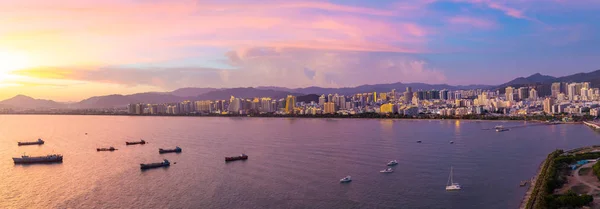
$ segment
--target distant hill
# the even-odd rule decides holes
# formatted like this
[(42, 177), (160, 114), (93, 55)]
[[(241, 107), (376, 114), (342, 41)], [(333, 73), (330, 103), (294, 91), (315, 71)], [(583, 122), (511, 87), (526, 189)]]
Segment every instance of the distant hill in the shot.
[(517, 78), (506, 83), (499, 85), (502, 86), (509, 86), (524, 85), (528, 85), (539, 84), (547, 82), (551, 82), (558, 78), (555, 77), (546, 75), (539, 74), (541, 73), (537, 73), (525, 78), (521, 77)]
[(311, 102), (312, 101), (318, 102), (319, 95), (324, 94), (330, 94), (351, 95), (359, 93), (372, 92), (388, 92), (395, 88), (398, 93), (404, 92), (407, 87), (411, 87), (413, 91), (437, 89), (437, 90), (446, 89), (450, 90), (471, 89), (482, 89), (499, 90), (502, 94), (507, 86), (511, 86), (517, 88), (525, 86), (537, 88), (539, 95), (544, 96), (550, 94), (550, 87), (552, 82), (590, 82), (592, 87), (600, 88), (600, 70), (591, 72), (575, 74), (561, 77), (554, 77), (537, 73), (527, 77), (519, 77), (503, 84), (496, 86), (484, 85), (453, 86), (445, 84), (403, 83), (378, 84), (370, 85), (362, 85), (354, 87), (334, 88), (313, 87), (299, 88), (290, 88), (270, 86), (262, 86), (254, 88), (250, 87), (246, 88), (198, 88), (194, 87), (186, 88), (182, 88), (169, 92), (150, 92), (127, 95), (119, 95), (117, 94), (91, 97), (78, 102), (68, 104), (56, 102), (51, 100), (36, 99), (23, 95), (18, 95), (12, 98), (0, 101), (0, 107), (5, 108), (31, 109), (66, 108), (103, 108), (124, 107), (128, 104), (133, 103), (172, 103), (187, 100), (195, 101), (200, 100), (227, 100), (232, 96), (244, 98), (265, 97), (270, 97), (276, 99), (284, 98), (288, 95), (293, 95), (297, 96), (297, 101)]
[(61, 108), (65, 108), (66, 106), (65, 104), (56, 102), (52, 100), (35, 99), (31, 97), (23, 95), (17, 95), (17, 96), (1, 101), (0, 100), (0, 105), (7, 108), (22, 109), (42, 109)]
[(372, 92), (388, 92), (395, 88), (397, 92), (404, 92), (407, 87), (411, 87), (414, 91), (418, 90), (445, 89), (451, 90), (470, 89), (485, 89), (492, 88), (494, 86), (484, 85), (453, 86), (445, 84), (435, 84), (413, 83), (402, 83), (400, 82), (396, 83), (386, 84), (364, 85), (354, 87), (332, 88), (313, 87), (299, 88), (294, 89), (278, 87), (256, 87), (260, 89), (279, 90), (283, 90), (295, 93), (306, 94), (315, 94), (319, 95), (324, 94), (331, 94), (350, 95), (359, 93)]
[(507, 86), (511, 86), (517, 88), (526, 86), (536, 88), (540, 96), (545, 96), (551, 94), (551, 84), (555, 82), (565, 82), (569, 83), (574, 82), (590, 82), (591, 86), (595, 88), (600, 88), (600, 70), (590, 72), (586, 73), (579, 73), (571, 75), (560, 77), (555, 77), (542, 75), (538, 73), (532, 75), (526, 78), (518, 78), (504, 84), (499, 85), (494, 89), (499, 89), (502, 94)]
[(190, 87), (186, 88), (181, 88), (167, 93), (169, 93), (172, 95), (180, 97), (194, 97), (213, 91), (218, 90), (220, 89), (214, 88), (201, 88)]
[(167, 103), (178, 102), (182, 101), (186, 99), (185, 97), (180, 97), (169, 94), (161, 93), (149, 92), (151, 93), (141, 93), (129, 95), (117, 95), (119, 94), (112, 95), (100, 96), (92, 97), (71, 105), (72, 107), (77, 108), (107, 108), (122, 107), (132, 103)]
[(238, 88), (222, 89), (208, 92), (199, 96), (194, 98), (196, 100), (228, 100), (231, 96), (244, 98), (265, 97), (270, 97), (276, 99), (284, 98), (288, 95), (293, 95), (297, 96), (301, 95), (301, 94), (284, 91), (280, 91), (267, 89), (259, 89), (250, 87), (248, 88)]
[[(199, 100), (227, 100), (232, 96), (244, 98), (264, 97), (279, 98), (285, 98), (288, 94), (297, 95), (301, 94), (280, 91), (251, 88), (212, 89), (208, 88), (186, 88), (184, 89), (179, 89), (172, 92), (152, 92), (127, 95), (117, 95), (119, 94), (92, 97), (73, 104), (69, 107), (76, 108), (87, 108), (91, 109), (98, 108), (106, 108), (123, 107), (133, 103), (150, 103), (155, 104), (180, 102), (186, 100), (196, 101)], [(198, 95), (195, 93), (201, 93)]]

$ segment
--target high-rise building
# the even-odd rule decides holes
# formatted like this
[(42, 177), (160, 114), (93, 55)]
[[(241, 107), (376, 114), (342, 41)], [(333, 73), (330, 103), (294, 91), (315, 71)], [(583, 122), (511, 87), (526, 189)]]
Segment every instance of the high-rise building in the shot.
[(591, 82), (583, 82), (582, 84), (582, 88), (590, 89), (591, 88), (590, 83)]
[(390, 103), (385, 103), (387, 104), (382, 104), (380, 107), (380, 113), (396, 113), (397, 111), (396, 106)]
[(440, 90), (439, 94), (440, 94), (439, 98), (442, 100), (447, 100), (449, 99), (448, 94), (449, 91), (445, 89), (441, 90)]
[(545, 98), (544, 103), (543, 101), (544, 112), (547, 113), (552, 113), (553, 100), (550, 98)]
[(576, 83), (570, 83), (572, 84), (568, 84), (567, 91), (567, 96), (569, 100), (573, 100), (574, 98), (577, 94), (577, 89), (576, 91), (577, 85)]
[(536, 89), (532, 88), (531, 88), (529, 92), (529, 99), (533, 100), (537, 100), (538, 98), (538, 94)]
[(552, 98), (556, 98), (559, 96), (557, 95), (561, 93), (561, 83), (559, 82), (554, 82), (556, 83), (552, 83), (551, 90), (551, 94)]
[(242, 100), (240, 98), (236, 98), (232, 96), (231, 95), (230, 102), (230, 103), (228, 107), (228, 110), (230, 114), (239, 114), (239, 113), (242, 108)]
[(286, 102), (285, 111), (287, 114), (293, 114), (294, 112), (296, 100), (296, 97), (292, 95), (288, 95), (286, 98)]
[(581, 95), (581, 89), (583, 88), (584, 84), (585, 83), (576, 83), (575, 92), (576, 90), (576, 95)]
[(319, 104), (318, 102), (319, 106), (323, 107), (323, 105), (324, 105), (326, 101), (325, 101), (326, 99), (324, 94), (322, 94), (319, 98)]
[(510, 86), (509, 86), (505, 88), (505, 96), (507, 101), (513, 101), (514, 99), (514, 88)]
[(324, 106), (324, 114), (334, 114), (336, 112), (335, 103), (333, 102), (326, 102)]
[(373, 102), (377, 102), (378, 101), (377, 98), (377, 92), (373, 92)]
[(260, 107), (262, 112), (268, 112), (266, 113), (273, 112), (272, 99), (267, 97), (265, 98), (261, 98), (261, 103)]
[(412, 101), (413, 94), (412, 89), (411, 87), (406, 87), (406, 91), (404, 93), (404, 104), (410, 104)]
[(518, 98), (519, 100), (523, 100), (527, 99), (529, 94), (528, 87), (522, 87), (518, 88)]
[(136, 104), (129, 104), (128, 107), (128, 113), (131, 114), (136, 114)]
[(388, 100), (387, 95), (387, 93), (380, 93), (379, 96), (379, 101), (384, 102), (386, 102)]
[(396, 89), (392, 89), (391, 92), (391, 93), (390, 97), (391, 101), (396, 101)]

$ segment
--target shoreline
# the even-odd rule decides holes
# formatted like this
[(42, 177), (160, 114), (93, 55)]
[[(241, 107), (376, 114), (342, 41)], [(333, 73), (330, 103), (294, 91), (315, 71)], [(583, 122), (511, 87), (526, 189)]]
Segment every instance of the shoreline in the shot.
[(520, 204), (519, 209), (524, 209), (527, 207), (527, 203), (530, 201), (531, 195), (536, 185), (537, 181), (538, 178), (547, 160), (547, 156), (538, 167), (536, 173), (530, 180), (529, 186)]
[[(393, 120), (437, 120), (441, 121), (448, 120), (471, 121), (480, 122), (488, 121), (507, 122), (521, 122), (544, 123), (546, 122), (542, 120), (520, 118), (505, 119), (507, 118), (490, 118), (486, 119), (480, 118), (423, 118), (417, 117), (413, 118), (407, 117), (387, 117), (384, 115), (369, 115), (365, 116), (357, 115), (329, 115), (317, 116), (287, 115), (189, 115), (191, 114), (183, 115), (146, 115), (124, 114), (104, 114), (100, 113), (96, 114), (58, 113), (0, 113), (0, 115), (50, 115), (83, 116), (118, 116), (141, 117), (208, 117), (215, 118), (213, 117), (230, 118), (289, 118), (296, 119), (294, 118), (309, 119), (370, 119)], [(561, 122), (558, 124), (583, 124), (583, 121), (574, 121), (572, 122)], [(380, 116), (382, 117), (375, 117)]]

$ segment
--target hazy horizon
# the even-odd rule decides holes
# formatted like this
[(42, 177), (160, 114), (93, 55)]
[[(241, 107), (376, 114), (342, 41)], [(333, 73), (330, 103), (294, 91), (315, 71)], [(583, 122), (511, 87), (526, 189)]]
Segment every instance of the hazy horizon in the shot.
[(596, 63), (600, 54), (595, 48), (600, 42), (598, 25), (600, 2), (589, 0), (576, 1), (514, 0), (500, 2), (476, 0), (340, 1), (204, 1), (138, 1), (114, 0), (102, 2), (86, 1), (23, 1), (0, 2), (0, 18), (4, 24), (0, 32), (0, 99), (22, 94), (38, 98), (50, 98), (60, 101), (75, 101), (97, 95), (161, 92), (192, 86), (223, 88), (246, 86), (273, 86), (294, 88), (314, 86), (325, 87), (343, 87), (397, 82), (459, 85), (482, 84), (499, 84), (536, 73), (554, 76), (561, 76), (600, 69)]

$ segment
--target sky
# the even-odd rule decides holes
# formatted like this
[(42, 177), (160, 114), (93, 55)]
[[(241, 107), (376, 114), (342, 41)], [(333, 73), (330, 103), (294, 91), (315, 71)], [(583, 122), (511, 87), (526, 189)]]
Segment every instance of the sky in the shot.
[(184, 87), (230, 87), (275, 86), (294, 88), (311, 86), (344, 87), (378, 83), (411, 82), (458, 85), (475, 84), (500, 84), (518, 77), (539, 73), (560, 76), (600, 69), (600, 0), (341, 0), (323, 1), (279, 0), (112, 0), (97, 1), (84, 0), (0, 0), (0, 100), (19, 94), (60, 101), (78, 101), (91, 96), (173, 90)]

